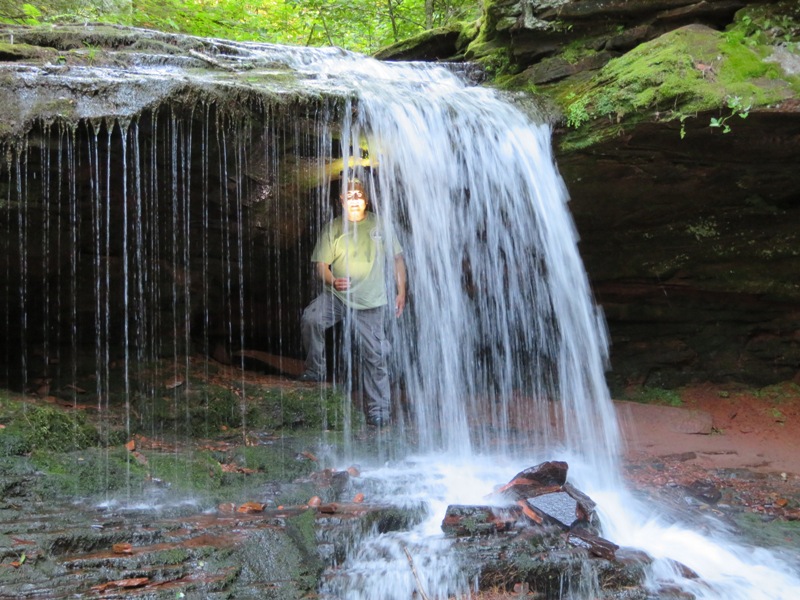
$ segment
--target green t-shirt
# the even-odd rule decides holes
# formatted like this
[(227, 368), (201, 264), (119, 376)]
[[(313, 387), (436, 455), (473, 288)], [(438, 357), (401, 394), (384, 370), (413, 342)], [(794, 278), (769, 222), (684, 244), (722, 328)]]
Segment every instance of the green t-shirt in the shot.
[(392, 257), (401, 253), (402, 249), (396, 237), (390, 233), (388, 243), (384, 238), (385, 232), (375, 213), (367, 212), (365, 218), (358, 222), (353, 222), (341, 217), (336, 218), (325, 226), (313, 251), (311, 260), (316, 263), (330, 264), (334, 278), (350, 277), (351, 281), (350, 289), (341, 292), (329, 287), (330, 291), (350, 307), (356, 309), (367, 309), (379, 307), (387, 304), (387, 298), (384, 266), (386, 261), (386, 247), (392, 247)]

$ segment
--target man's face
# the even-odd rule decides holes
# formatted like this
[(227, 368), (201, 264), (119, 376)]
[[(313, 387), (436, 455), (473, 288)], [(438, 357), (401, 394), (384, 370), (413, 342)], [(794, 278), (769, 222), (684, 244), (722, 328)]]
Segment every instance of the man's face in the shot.
[(367, 203), (366, 195), (361, 187), (350, 187), (341, 199), (348, 220), (353, 221), (359, 221), (365, 218)]

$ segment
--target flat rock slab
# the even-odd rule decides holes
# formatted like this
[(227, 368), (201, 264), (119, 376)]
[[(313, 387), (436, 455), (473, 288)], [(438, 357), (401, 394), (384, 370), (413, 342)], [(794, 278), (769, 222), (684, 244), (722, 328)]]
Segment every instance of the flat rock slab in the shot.
[(647, 419), (653, 419), (666, 426), (672, 431), (676, 433), (702, 435), (708, 435), (712, 433), (713, 423), (711, 414), (701, 410), (677, 407), (652, 405), (633, 402), (619, 401), (617, 405), (623, 418), (629, 414), (634, 420), (640, 421), (645, 414)]

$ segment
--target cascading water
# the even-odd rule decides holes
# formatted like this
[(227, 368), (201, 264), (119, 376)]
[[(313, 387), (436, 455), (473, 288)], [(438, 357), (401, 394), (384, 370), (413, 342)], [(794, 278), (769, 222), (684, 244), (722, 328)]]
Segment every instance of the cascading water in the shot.
[[(502, 481), (520, 468), (554, 456), (568, 457), (573, 480), (595, 497), (607, 499), (603, 513), (609, 533), (624, 524), (626, 532), (612, 536), (648, 550), (658, 559), (671, 557), (660, 540), (673, 539), (672, 551), (700, 575), (700, 583), (683, 579), (670, 563), (654, 563), (653, 588), (668, 580), (699, 598), (790, 598), (800, 593), (800, 577), (770, 554), (715, 544), (674, 524), (661, 524), (621, 488), (616, 461), (619, 435), (603, 372), (607, 343), (603, 320), (596, 312), (577, 250), (577, 237), (566, 207), (567, 193), (551, 156), (549, 127), (535, 123), (489, 90), (465, 86), (451, 72), (428, 66), (387, 65), (363, 59), (323, 63), (322, 69), (339, 80), (353, 81), (358, 93), (357, 117), (343, 125), (343, 149), (359, 145), (379, 167), (370, 187), (386, 226), (401, 231), (412, 288), (409, 322), (393, 322), (399, 366), (423, 456), (375, 474), (387, 484), (387, 498), (412, 503), (422, 489), (433, 517), (410, 534), (380, 536), (354, 552), (344, 576), (334, 576), (325, 592), (334, 599), (407, 599), (422, 588), (435, 598), (470, 596), (470, 584), (447, 559), (447, 544), (436, 534), (446, 503), (484, 502), (493, 482)], [(564, 598), (589, 598), (601, 595), (591, 573), (564, 591)], [(407, 568), (413, 552), (422, 557), (423, 568)], [(692, 554), (680, 550), (686, 543), (700, 551)]]
[[(247, 117), (234, 116), (212, 102), (71, 126), (40, 124), (35, 134), (7, 149), (4, 213), (6, 254), (5, 331), (19, 332), (5, 347), (6, 381), (27, 390), (32, 360), (43, 361), (45, 378), (77, 371), (82, 356), (92, 355), (99, 408), (111, 398), (111, 356), (122, 357), (126, 415), (144, 420), (160, 397), (154, 390), (165, 374), (152, 371), (157, 357), (172, 354), (175, 378), (188, 371), (189, 345), (199, 346), (204, 354), (244, 347), (259, 329), (259, 309), (271, 316), (270, 337), (276, 351), (296, 349), (298, 311), (308, 298), (308, 259), (315, 234), (330, 215), (331, 164), (354, 153), (367, 158), (373, 168), (352, 167), (367, 181), (374, 208), (385, 226), (399, 233), (409, 271), (410, 299), (406, 316), (391, 323), (396, 378), (410, 409), (400, 424), (416, 435), (418, 454), (367, 473), (383, 486), (386, 502), (425, 505), (430, 517), (414, 531), (365, 539), (321, 591), (329, 598), (407, 600), (420, 585), (434, 598), (469, 597), (473, 583), (449, 559), (448, 545), (437, 529), (447, 503), (480, 503), (494, 484), (543, 459), (567, 459), (572, 480), (599, 502), (608, 538), (645, 549), (657, 559), (675, 557), (700, 574), (699, 582), (687, 581), (657, 561), (652, 574), (702, 598), (791, 598), (800, 596), (798, 569), (767, 554), (695, 536), (677, 525), (658, 522), (622, 489), (616, 460), (620, 436), (603, 374), (607, 343), (603, 320), (594, 306), (577, 249), (577, 236), (567, 209), (567, 193), (551, 155), (549, 126), (536, 123), (491, 90), (469, 86), (451, 71), (428, 65), (386, 64), (334, 50), (282, 49), (266, 45), (229, 43), (239, 54), (229, 60), (292, 67), (310, 94), (331, 94), (282, 111), (281, 103), (250, 106)], [(259, 277), (273, 282), (281, 300), (254, 296), (247, 283)], [(564, 597), (589, 598), (597, 591), (590, 578), (566, 591)], [(259, 218), (282, 223), (256, 242)], [(280, 202), (286, 198), (308, 198), (311, 210)], [(76, 175), (87, 168), (90, 174), (80, 187)], [(173, 412), (184, 410), (176, 394)], [(309, 194), (307, 181), (319, 183)]]

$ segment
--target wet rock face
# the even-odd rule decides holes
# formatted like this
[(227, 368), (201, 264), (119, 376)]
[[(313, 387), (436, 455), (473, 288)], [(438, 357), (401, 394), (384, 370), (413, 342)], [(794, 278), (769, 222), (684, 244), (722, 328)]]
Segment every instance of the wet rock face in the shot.
[[(303, 97), (289, 74), (272, 68), (268, 75), (249, 69), (252, 58), (234, 44), (121, 29), (20, 29), (13, 45), (0, 47), (4, 86), (0, 86), (0, 134), (7, 159), (0, 164), (0, 289), (5, 290), (0, 336), (5, 340), (0, 361), (14, 387), (23, 379), (19, 347), (25, 350), (29, 379), (43, 375), (42, 366), (68, 363), (55, 349), (95, 352), (98, 331), (116, 331), (127, 319), (132, 343), (142, 337), (141, 356), (159, 356), (190, 348), (226, 359), (240, 346), (300, 357), (299, 314), (313, 293), (307, 260), (318, 229), (331, 213), (331, 198), (321, 198), (310, 176), (325, 134), (315, 129), (314, 116), (338, 109), (337, 98)], [(556, 127), (554, 140), (559, 167), (569, 190), (583, 258), (598, 302), (606, 315), (612, 341), (609, 380), (616, 389), (632, 384), (671, 387), (694, 381), (713, 380), (766, 384), (795, 377), (800, 359), (800, 291), (796, 275), (800, 270), (800, 174), (795, 165), (800, 139), (800, 103), (791, 98), (771, 108), (751, 111), (747, 119), (733, 118), (729, 134), (707, 127), (712, 114), (700, 113), (685, 121), (685, 136), (681, 138), (679, 121), (641, 122), (614, 137), (582, 149), (563, 150), (560, 144), (573, 131)], [(508, 43), (530, 81), (544, 84), (601, 68), (605, 62), (658, 33), (694, 21), (718, 27), (740, 3), (672, 1), (660, 3), (626, 2), (493, 3), (483, 39), (494, 49)], [(578, 36), (598, 39), (594, 53), (575, 63), (544, 55)], [(200, 83), (191, 83), (168, 70), (177, 67), (208, 68)], [(242, 69), (242, 85), (234, 85), (222, 59)], [(119, 291), (127, 284), (138, 302), (126, 308)], [(106, 342), (119, 350), (125, 341), (118, 337)], [(130, 212), (125, 226), (121, 208), (127, 201)], [(554, 29), (558, 18), (572, 28)], [(29, 323), (24, 340), (18, 323)], [(256, 80), (262, 87), (257, 94), (249, 86)], [(795, 55), (782, 58), (789, 70)], [(98, 49), (91, 56), (84, 42)], [(120, 178), (128, 170), (127, 189)]]
[[(567, 481), (568, 464), (561, 461), (548, 461), (524, 470), (498, 489), (492, 498), (498, 504), (483, 506), (450, 505), (441, 526), (445, 535), (454, 539), (453, 550), (474, 573), (469, 574), (478, 581), (480, 589), (495, 587), (523, 590), (539, 597), (554, 598), (580, 590), (595, 598), (647, 598), (641, 586), (645, 568), (652, 558), (642, 553), (636, 555), (599, 536), (594, 510), (595, 504), (590, 498)], [(554, 580), (559, 582), (559, 590), (552, 587)]]
[(519, 1), (497, 1), (488, 3), (486, 10), (487, 23), (481, 40), (470, 47), (473, 53), (479, 55), (489, 47), (504, 47), (509, 49), (513, 61), (524, 68), (554, 54), (556, 50), (578, 40), (592, 39), (591, 45), (595, 50), (619, 54), (669, 31), (688, 24), (701, 23), (716, 27), (722, 27), (729, 23), (736, 11), (749, 4), (762, 4), (762, 0), (666, 0), (658, 3), (648, 0), (523, 0)]
[[(623, 69), (619, 81), (594, 77), (615, 58), (624, 60), (646, 45), (663, 47), (671, 45), (665, 38), (678, 31), (693, 32), (686, 64), (702, 75), (701, 82), (724, 86), (717, 67), (696, 59), (702, 47), (744, 32), (742, 22), (770, 23), (761, 34), (778, 20), (789, 25), (779, 33), (797, 42), (798, 3), (781, 0), (650, 1), (536, 0), (488, 2), (481, 28), (465, 55), (482, 63), (492, 73), (504, 74), (503, 84), (523, 86), (553, 100), (565, 113), (556, 127), (554, 140), (559, 168), (571, 195), (570, 207), (580, 234), (580, 248), (595, 295), (605, 314), (612, 342), (609, 381), (616, 392), (627, 386), (673, 387), (696, 381), (732, 381), (763, 385), (796, 377), (800, 350), (797, 276), (800, 177), (794, 163), (800, 147), (800, 103), (797, 98), (798, 55), (777, 39), (761, 38), (760, 57), (770, 55), (763, 63), (780, 67), (782, 75), (761, 89), (777, 98), (751, 110), (745, 120), (731, 114), (729, 134), (708, 126), (712, 119), (726, 118), (725, 99), (743, 93), (731, 87), (719, 97), (718, 107), (686, 110), (682, 122), (672, 112), (704, 95), (688, 89), (661, 105), (652, 100), (630, 107), (623, 100), (639, 83), (647, 93), (663, 86), (656, 68), (665, 55), (656, 58), (639, 73)], [(608, 92), (611, 113), (594, 117), (582, 111)], [(757, 86), (767, 81), (762, 77), (749, 80), (741, 70), (736, 76)], [(584, 104), (569, 101), (588, 89)], [(585, 118), (590, 123), (577, 132), (575, 121)], [(620, 95), (608, 91), (621, 82)], [(599, 142), (604, 127), (612, 132)]]
[(795, 377), (800, 359), (800, 340), (798, 336), (800, 288), (795, 274), (800, 271), (800, 175), (793, 164), (800, 145), (800, 105), (786, 102), (781, 109), (757, 112), (734, 122), (730, 134), (708, 128), (709, 114), (690, 121), (684, 140), (679, 135), (678, 124), (642, 124), (633, 132), (585, 150), (561, 154), (557, 161), (571, 193), (571, 209), (581, 235), (580, 250), (598, 301), (604, 310), (612, 339), (610, 381), (618, 388), (635, 383), (666, 388), (696, 381), (736, 381), (762, 385)]

